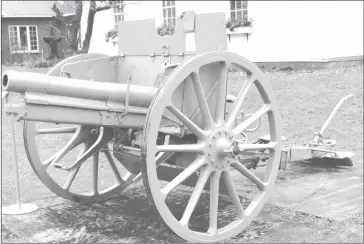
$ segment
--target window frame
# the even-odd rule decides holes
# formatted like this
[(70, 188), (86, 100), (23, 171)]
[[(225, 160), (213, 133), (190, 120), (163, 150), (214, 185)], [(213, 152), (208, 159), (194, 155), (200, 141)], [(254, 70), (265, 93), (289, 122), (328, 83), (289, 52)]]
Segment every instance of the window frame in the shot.
[[(162, 13), (163, 25), (171, 25), (176, 26), (176, 1), (172, 0), (162, 0)], [(169, 11), (168, 10), (171, 9), (171, 15), (168, 14)], [(167, 10), (167, 16), (165, 14), (165, 10)]]
[[(123, 0), (119, 0), (115, 1), (115, 6), (113, 7), (113, 11), (114, 23), (115, 27), (117, 27), (119, 22), (124, 21), (125, 19), (125, 14), (122, 8), (122, 5), (125, 4)], [(117, 21), (117, 17), (118, 18), (121, 17), (120, 20)]]
[[(241, 16), (241, 20), (245, 21), (243, 20), (245, 19), (248, 23), (249, 19), (248, 2), (247, 0), (237, 0), (231, 1), (231, 0), (229, 1), (230, 5), (230, 11), (229, 9), (230, 15), (230, 19), (234, 19), (233, 18), (236, 20), (237, 13), (240, 12), (242, 17)], [(237, 8), (238, 2), (240, 2), (240, 8)], [(246, 16), (244, 19), (244, 12), (246, 12)], [(232, 7), (232, 2), (234, 2), (234, 7)]]
[[(37, 53), (41, 52), (39, 50), (40, 46), (39, 43), (38, 30), (37, 25), (10, 25), (8, 26), (9, 44), (9, 48), (11, 53)], [(21, 50), (20, 31), (20, 27), (26, 27), (27, 39), (27, 50)], [(37, 45), (36, 44), (37, 49), (35, 50), (31, 50), (30, 30), (30, 27), (35, 27), (35, 29)], [(12, 43), (10, 38), (12, 37), (10, 34), (11, 28), (15, 28), (14, 27), (16, 28), (17, 46), (20, 49), (18, 50), (12, 50)]]

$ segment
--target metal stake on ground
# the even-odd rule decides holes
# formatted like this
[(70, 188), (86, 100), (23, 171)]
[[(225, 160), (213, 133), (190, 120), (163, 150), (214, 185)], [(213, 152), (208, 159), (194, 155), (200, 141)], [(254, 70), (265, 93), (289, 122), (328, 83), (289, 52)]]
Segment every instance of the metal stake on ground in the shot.
[[(19, 176), (18, 167), (18, 163), (16, 151), (15, 130), (14, 128), (15, 114), (11, 114), (11, 117), (9, 121), (11, 130), (12, 138), (12, 151), (14, 167), (14, 171), (16, 182), (16, 204), (11, 205), (2, 207), (2, 214), (9, 215), (17, 215), (24, 214), (36, 211), (38, 208), (37, 204), (29, 203), (22, 204), (21, 202), (20, 189)], [(5, 94), (2, 94), (3, 98), (7, 99), (7, 93), (3, 93)]]

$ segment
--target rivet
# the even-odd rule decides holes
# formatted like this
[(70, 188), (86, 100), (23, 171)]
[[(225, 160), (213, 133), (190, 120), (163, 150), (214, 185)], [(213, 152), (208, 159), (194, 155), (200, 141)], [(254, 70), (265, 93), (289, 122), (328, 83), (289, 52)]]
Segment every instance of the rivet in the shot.
[(212, 144), (210, 142), (209, 147), (212, 147)]
[(211, 156), (211, 153), (208, 153), (208, 156)]

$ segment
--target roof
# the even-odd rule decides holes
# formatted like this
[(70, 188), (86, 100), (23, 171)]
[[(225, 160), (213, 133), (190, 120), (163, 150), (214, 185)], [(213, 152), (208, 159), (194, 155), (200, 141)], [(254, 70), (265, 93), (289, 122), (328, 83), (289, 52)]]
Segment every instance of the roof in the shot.
[(60, 10), (63, 14), (65, 16), (73, 15), (75, 11), (75, 6), (74, 1), (2, 1), (2, 17), (14, 17), (18, 18), (31, 17), (35, 18), (40, 17), (51, 17), (55, 16), (55, 12), (51, 9), (56, 2), (56, 5)]

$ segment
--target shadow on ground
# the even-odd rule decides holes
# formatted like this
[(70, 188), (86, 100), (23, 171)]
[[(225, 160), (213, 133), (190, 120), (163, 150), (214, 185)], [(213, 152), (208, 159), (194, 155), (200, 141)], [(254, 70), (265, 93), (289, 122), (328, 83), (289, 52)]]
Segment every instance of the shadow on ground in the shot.
[[(94, 243), (99, 242), (117, 242), (126, 243), (130, 242), (137, 243), (147, 242), (158, 243), (164, 242), (180, 243), (185, 241), (177, 236), (171, 231), (166, 229), (161, 223), (159, 216), (149, 204), (143, 186), (137, 186), (106, 202), (89, 205), (76, 203), (56, 197), (42, 200), (39, 210), (30, 214), (19, 216), (4, 216), (5, 222), (12, 226), (3, 226), (19, 234), (27, 241), (42, 242), (62, 242), (69, 243), (90, 242)], [(194, 213), (195, 218), (191, 222), (190, 228), (196, 230), (203, 230), (209, 222), (206, 210), (209, 203), (209, 196), (206, 194), (201, 196), (201, 199)], [(258, 237), (264, 234), (264, 230), (269, 228), (270, 221), (263, 221), (260, 216), (254, 220), (253, 225), (245, 235), (243, 233), (233, 239), (245, 237), (251, 239)], [(190, 194), (177, 191), (169, 205), (175, 216), (182, 216), (183, 212), (185, 208), (184, 203), (188, 202)], [(233, 205), (228, 201), (220, 201), (219, 206), (219, 211), (223, 212), (220, 219), (220, 224), (226, 224), (231, 222)]]
[(349, 174), (356, 171), (356, 168), (352, 167), (344, 166), (338, 166), (329, 161), (301, 161), (291, 162), (286, 170), (287, 171), (281, 171), (278, 177), (278, 180), (286, 180), (290, 179), (301, 178), (305, 176), (311, 176), (323, 174), (338, 173), (342, 173)]

